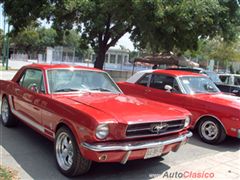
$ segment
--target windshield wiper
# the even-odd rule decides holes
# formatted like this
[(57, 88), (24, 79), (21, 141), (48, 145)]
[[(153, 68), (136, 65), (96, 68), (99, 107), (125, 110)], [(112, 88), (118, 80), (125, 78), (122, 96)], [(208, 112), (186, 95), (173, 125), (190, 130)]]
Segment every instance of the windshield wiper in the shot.
[(103, 88), (94, 88), (89, 90), (95, 91), (98, 91), (111, 92), (111, 90)]
[(81, 89), (67, 88), (63, 88), (65, 89), (60, 89), (53, 91), (56, 92), (64, 92), (77, 91), (81, 91)]

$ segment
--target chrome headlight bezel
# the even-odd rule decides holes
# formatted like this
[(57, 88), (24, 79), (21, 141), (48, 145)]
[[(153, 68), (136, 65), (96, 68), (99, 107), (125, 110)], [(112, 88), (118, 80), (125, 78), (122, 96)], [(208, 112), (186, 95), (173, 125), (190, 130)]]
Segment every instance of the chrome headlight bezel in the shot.
[(99, 124), (96, 129), (95, 134), (95, 135), (97, 138), (102, 140), (106, 138), (109, 134), (109, 125), (107, 124)]
[(188, 127), (190, 124), (191, 120), (190, 116), (187, 116), (185, 119), (184, 124), (184, 128)]

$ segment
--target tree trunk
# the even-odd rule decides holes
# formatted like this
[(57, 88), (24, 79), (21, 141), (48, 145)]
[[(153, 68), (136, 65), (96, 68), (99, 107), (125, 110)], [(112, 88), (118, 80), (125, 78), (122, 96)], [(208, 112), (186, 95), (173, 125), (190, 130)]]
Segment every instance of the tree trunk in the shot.
[(103, 65), (104, 65), (106, 50), (107, 52), (106, 48), (98, 48), (101, 49), (97, 52), (95, 52), (97, 56), (96, 59), (96, 61), (94, 63), (94, 67), (99, 69), (103, 69)]

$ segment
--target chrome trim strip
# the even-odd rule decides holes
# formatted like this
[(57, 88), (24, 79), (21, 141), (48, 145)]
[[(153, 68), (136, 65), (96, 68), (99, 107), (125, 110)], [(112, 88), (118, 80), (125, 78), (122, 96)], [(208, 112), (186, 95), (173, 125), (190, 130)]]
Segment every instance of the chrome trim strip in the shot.
[[(127, 130), (127, 132), (133, 132), (142, 131), (151, 130), (150, 126), (149, 128), (142, 128), (136, 129), (138, 128), (134, 129)], [(183, 125), (185, 124), (178, 124), (176, 125), (169, 125), (168, 128), (175, 127), (185, 126)], [(181, 128), (181, 130), (182, 130), (182, 129)]]
[(179, 77), (175, 77), (176, 81), (177, 81), (178, 85), (180, 88), (182, 94), (187, 94), (187, 93), (182, 83), (181, 82), (180, 78)]
[(27, 117), (23, 115), (14, 109), (12, 99), (12, 98), (9, 94), (9, 102), (12, 113), (22, 120), (23, 121), (35, 128), (42, 132), (42, 133), (46, 134), (45, 131), (46, 130), (53, 133), (53, 138), (55, 137), (55, 133), (53, 131), (46, 128), (33, 121)]
[(173, 119), (165, 120), (153, 121), (145, 122), (147, 121), (141, 122), (136, 122), (132, 121), (128, 122), (127, 126), (128, 125), (134, 125), (137, 124), (135, 125), (140, 124), (157, 123), (165, 122), (176, 121), (181, 121), (179, 120), (184, 121), (185, 121), (186, 117), (181, 118), (183, 119)]
[(33, 121), (20, 113), (14, 110), (12, 110), (12, 113), (18, 117), (25, 122), (37, 129), (41, 131), (41, 132), (45, 132), (44, 131), (45, 128), (42, 126)]
[(124, 151), (128, 151), (144, 149), (157, 147), (159, 146), (163, 146), (180, 142), (185, 141), (190, 137), (192, 136), (192, 132), (189, 131), (189, 132), (179, 136), (179, 137), (161, 141), (162, 140), (153, 140), (142, 142), (134, 141), (136, 142), (126, 142), (120, 143), (122, 142), (117, 143), (113, 143), (111, 142), (107, 143), (107, 142), (95, 144), (90, 144), (86, 142), (81, 143), (82, 146), (90, 150), (98, 152), (109, 151), (119, 151), (117, 150)]
[(162, 135), (165, 135), (173, 133), (177, 133), (183, 130), (185, 128), (180, 129), (175, 131), (173, 131), (167, 132), (159, 134), (153, 134), (141, 135), (127, 136), (125, 137), (128, 139), (139, 138), (150, 137), (154, 137)]
[[(119, 92), (120, 93), (114, 93), (117, 94), (123, 94), (123, 92), (120, 88), (108, 73), (109, 72), (103, 71), (105, 70), (100, 71), (92, 69), (83, 69), (76, 67), (72, 66), (72, 69), (71, 67), (63, 68), (50, 68), (45, 70), (46, 76), (47, 85), (48, 89), (47, 87), (48, 91), (48, 94), (57, 94), (59, 93), (54, 93), (50, 91), (50, 88), (48, 76), (48, 71), (55, 70), (69, 70), (73, 69), (74, 70), (87, 71), (94, 72), (103, 73), (107, 75), (110, 79), (116, 88)], [(67, 93), (69, 93), (68, 91)], [(111, 93), (110, 91), (109, 93)]]

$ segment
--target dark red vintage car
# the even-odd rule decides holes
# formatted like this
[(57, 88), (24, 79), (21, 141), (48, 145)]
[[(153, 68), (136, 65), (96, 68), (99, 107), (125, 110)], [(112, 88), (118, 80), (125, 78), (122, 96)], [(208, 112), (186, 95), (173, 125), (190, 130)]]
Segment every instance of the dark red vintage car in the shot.
[(171, 151), (177, 151), (180, 146), (186, 143), (192, 133), (187, 130), (189, 126), (191, 113), (184, 109), (170, 105), (135, 97), (124, 95), (107, 73), (96, 69), (76, 66), (74, 67), (66, 65), (44, 65), (34, 64), (21, 68), (11, 81), (0, 81), (0, 100), (2, 100), (1, 113), (1, 117), (3, 125), (8, 127), (16, 125), (19, 119), (26, 124), (49, 139), (54, 141), (56, 162), (61, 172), (67, 176), (74, 176), (85, 173), (89, 170), (92, 161), (101, 162), (119, 162), (125, 164), (128, 160), (141, 159), (145, 159), (164, 155)]
[(196, 129), (202, 140), (211, 144), (217, 144), (223, 141), (227, 135), (240, 138), (240, 97), (227, 95), (220, 92), (213, 82), (206, 76), (190, 72), (171, 70), (150, 70), (146, 71), (142, 71), (137, 73), (128, 79), (127, 82), (123, 82), (117, 83), (125, 94), (149, 99), (174, 105), (185, 108), (191, 112), (193, 116), (192, 115), (191, 127)]

